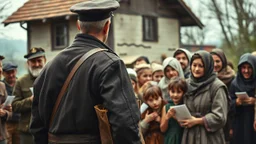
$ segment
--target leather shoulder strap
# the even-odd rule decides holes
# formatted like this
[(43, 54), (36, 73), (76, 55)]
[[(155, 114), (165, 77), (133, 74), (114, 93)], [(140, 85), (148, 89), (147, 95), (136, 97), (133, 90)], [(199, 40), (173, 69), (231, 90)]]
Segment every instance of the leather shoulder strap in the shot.
[(86, 60), (91, 56), (96, 53), (102, 51), (107, 51), (107, 49), (98, 48), (94, 48), (96, 49), (93, 49), (84, 54), (78, 61), (72, 69), (67, 78), (58, 96), (53, 109), (51, 116), (49, 128), (53, 125), (52, 124), (53, 121), (58, 108), (61, 100), (66, 91), (67, 88), (72, 78), (78, 69), (84, 62)]

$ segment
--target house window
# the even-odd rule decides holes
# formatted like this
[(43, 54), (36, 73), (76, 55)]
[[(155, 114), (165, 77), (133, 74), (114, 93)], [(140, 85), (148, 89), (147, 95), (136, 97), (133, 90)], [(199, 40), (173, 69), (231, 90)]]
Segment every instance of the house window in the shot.
[(143, 40), (146, 41), (157, 41), (158, 39), (157, 23), (157, 19), (156, 17), (144, 16), (143, 17)]
[(53, 25), (53, 31), (52, 29), (53, 35), (52, 35), (53, 37), (52, 42), (53, 50), (57, 50), (62, 49), (68, 46), (68, 24), (66, 23), (57, 23)]

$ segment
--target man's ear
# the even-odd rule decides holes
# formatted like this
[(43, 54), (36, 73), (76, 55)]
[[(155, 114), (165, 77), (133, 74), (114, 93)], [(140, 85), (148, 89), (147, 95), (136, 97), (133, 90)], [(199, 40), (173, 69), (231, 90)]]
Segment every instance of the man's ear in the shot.
[(111, 23), (109, 19), (105, 24), (103, 29), (103, 33), (106, 34), (108, 33), (110, 26)]
[(77, 20), (76, 25), (78, 30), (80, 31), (81, 30), (79, 22), (79, 20)]

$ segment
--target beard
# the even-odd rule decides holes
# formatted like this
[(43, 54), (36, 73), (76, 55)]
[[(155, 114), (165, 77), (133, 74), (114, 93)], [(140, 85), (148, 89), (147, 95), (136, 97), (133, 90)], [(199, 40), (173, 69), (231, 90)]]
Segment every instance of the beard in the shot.
[(34, 77), (38, 77), (39, 76), (41, 71), (42, 71), (43, 67), (39, 68), (41, 67), (37, 68), (35, 68), (29, 67), (29, 71), (32, 76)]

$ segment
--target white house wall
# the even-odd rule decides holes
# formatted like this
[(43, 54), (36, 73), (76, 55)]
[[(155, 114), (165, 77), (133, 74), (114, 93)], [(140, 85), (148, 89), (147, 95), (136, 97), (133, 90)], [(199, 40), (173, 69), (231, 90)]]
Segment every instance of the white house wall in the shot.
[[(45, 23), (41, 22), (37, 21), (39, 22), (35, 22), (31, 23), (30, 28), (30, 35), (31, 41), (30, 39), (31, 45), (31, 47), (40, 47), (44, 48), (46, 52), (46, 56), (48, 61), (54, 58), (60, 51), (61, 50), (52, 50), (51, 38), (51, 24), (47, 22)], [(79, 31), (77, 30), (76, 25), (76, 21), (74, 20), (70, 20), (69, 23), (69, 45), (73, 42), (74, 38)]]
[[(151, 61), (155, 60), (159, 61), (161, 60), (161, 56), (162, 54), (166, 54), (168, 56), (172, 56), (173, 52), (172, 48), (173, 49), (179, 47), (179, 24), (178, 20), (169, 18), (158, 18), (158, 42), (149, 42), (143, 41), (143, 25), (142, 27), (143, 20), (142, 16), (131, 15), (123, 14), (115, 14), (114, 21), (114, 45), (116, 53), (121, 57), (135, 55), (143, 55), (148, 56)], [(150, 48), (144, 48), (146, 47), (152, 47)]]

